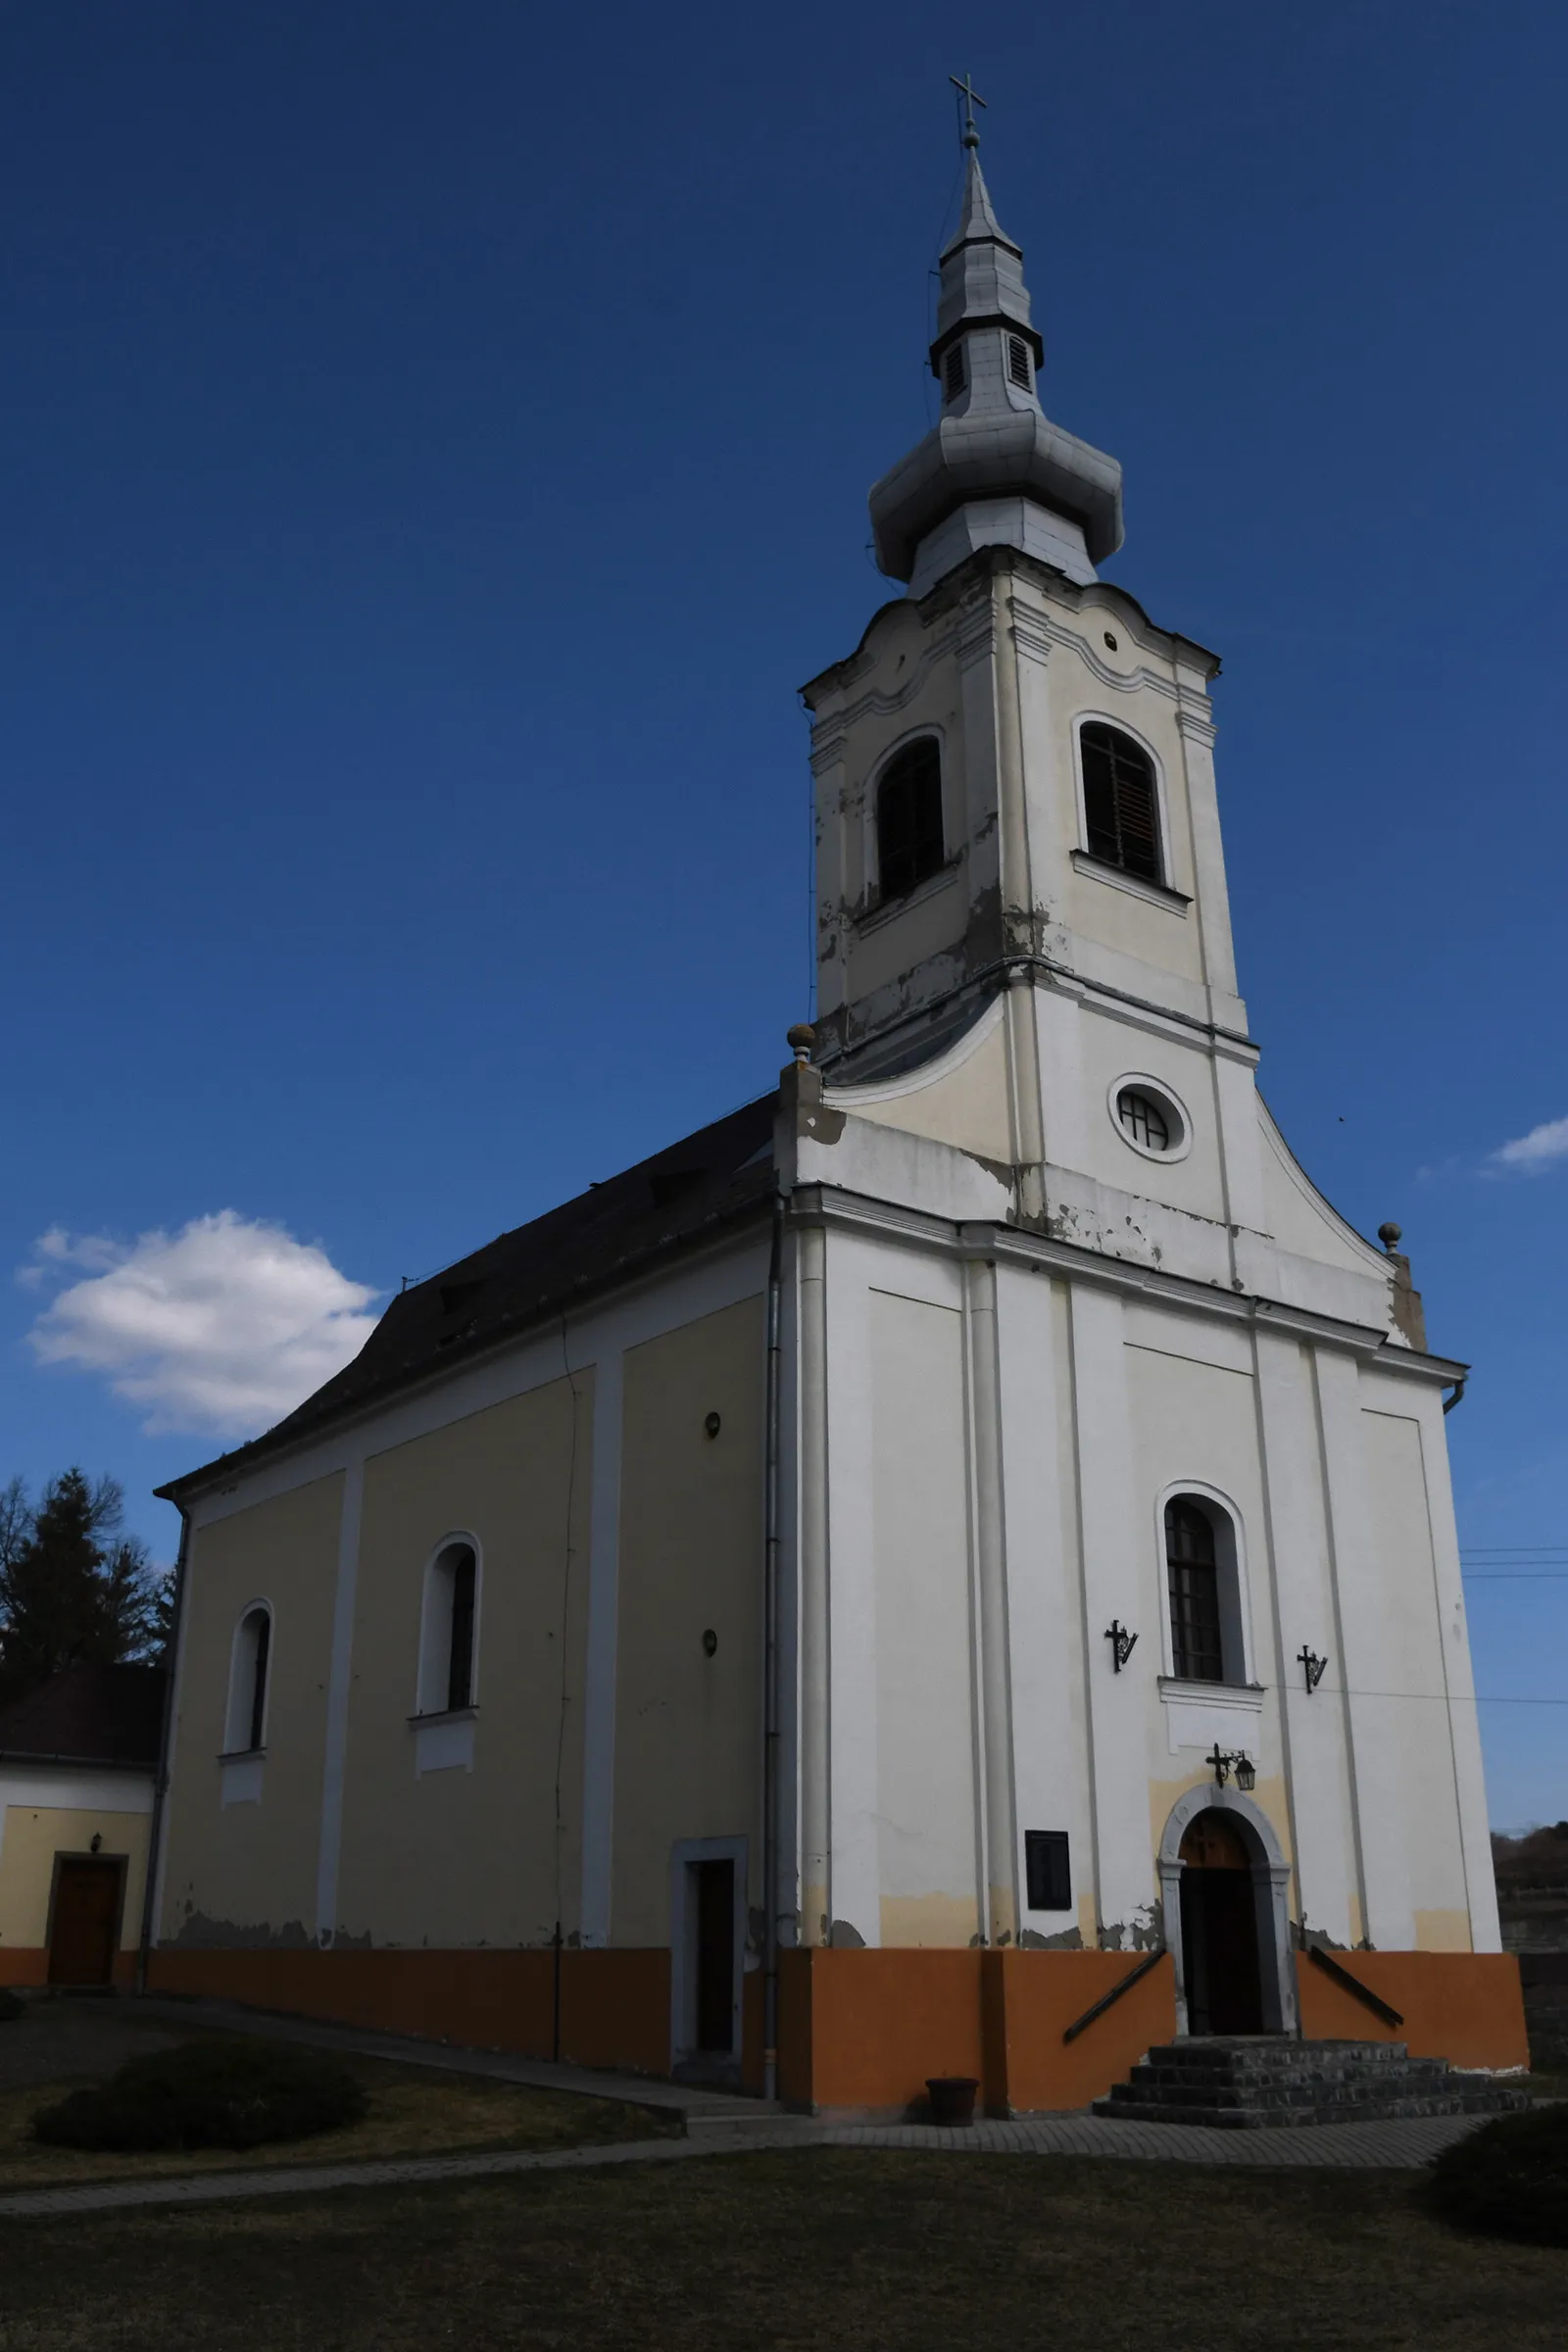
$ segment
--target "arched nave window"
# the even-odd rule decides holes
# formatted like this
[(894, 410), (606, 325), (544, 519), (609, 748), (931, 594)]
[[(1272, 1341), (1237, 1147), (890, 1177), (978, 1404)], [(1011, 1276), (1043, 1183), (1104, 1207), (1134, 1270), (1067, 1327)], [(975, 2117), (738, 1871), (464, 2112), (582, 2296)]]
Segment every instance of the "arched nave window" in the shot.
[(884, 768), (877, 785), (875, 803), (879, 896), (884, 903), (906, 895), (944, 866), (946, 853), (943, 823), (941, 751), (935, 736), (921, 736), (896, 753)]
[(1163, 1514), (1172, 1676), (1177, 1680), (1243, 1685), (1248, 1679), (1241, 1565), (1236, 1523), (1224, 1506), (1205, 1495), (1179, 1494), (1168, 1498)]
[(1090, 721), (1079, 729), (1088, 851), (1092, 857), (1151, 881), (1162, 881), (1155, 776), (1151, 757), (1135, 739), (1103, 722)]
[(473, 1703), (477, 1583), (477, 1557), (473, 1544), (461, 1539), (443, 1544), (426, 1571), (417, 1704), (421, 1715), (465, 1709)]
[(225, 1753), (240, 1753), (259, 1750), (265, 1745), (271, 1636), (271, 1611), (265, 1602), (248, 1607), (236, 1628), (232, 1651), (224, 1743)]

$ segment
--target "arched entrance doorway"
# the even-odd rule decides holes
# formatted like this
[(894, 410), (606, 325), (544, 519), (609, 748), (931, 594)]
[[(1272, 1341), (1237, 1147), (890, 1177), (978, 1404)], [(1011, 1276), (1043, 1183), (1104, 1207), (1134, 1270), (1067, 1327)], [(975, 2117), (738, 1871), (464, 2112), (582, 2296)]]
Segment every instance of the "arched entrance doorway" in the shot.
[(1295, 2034), (1298, 2029), (1296, 1972), (1288, 1917), (1289, 1865), (1267, 1816), (1242, 1792), (1210, 1784), (1190, 1789), (1171, 1810), (1160, 1842), (1158, 1861), (1165, 1938), (1174, 1962), (1178, 2034)]
[(1200, 1814), (1187, 1829), (1180, 1843), (1180, 1908), (1190, 2034), (1257, 2034), (1264, 2030), (1257, 1928), (1250, 1858), (1240, 1833), (1221, 1812), (1209, 1810)]

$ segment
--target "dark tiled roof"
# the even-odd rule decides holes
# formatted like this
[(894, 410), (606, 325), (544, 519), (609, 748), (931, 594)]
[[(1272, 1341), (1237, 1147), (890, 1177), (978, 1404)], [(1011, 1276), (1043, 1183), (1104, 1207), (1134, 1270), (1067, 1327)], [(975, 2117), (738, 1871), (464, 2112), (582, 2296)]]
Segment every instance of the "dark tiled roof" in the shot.
[(138, 1665), (77, 1662), (0, 1709), (0, 1755), (156, 1766), (160, 1754), (166, 1679), (163, 1668)]
[(417, 1381), (581, 1305), (594, 1294), (760, 1209), (772, 1195), (772, 1134), (777, 1096), (770, 1093), (481, 1249), (395, 1298), (357, 1358), (266, 1435), (157, 1491), (174, 1499), (220, 1472), (225, 1476)]

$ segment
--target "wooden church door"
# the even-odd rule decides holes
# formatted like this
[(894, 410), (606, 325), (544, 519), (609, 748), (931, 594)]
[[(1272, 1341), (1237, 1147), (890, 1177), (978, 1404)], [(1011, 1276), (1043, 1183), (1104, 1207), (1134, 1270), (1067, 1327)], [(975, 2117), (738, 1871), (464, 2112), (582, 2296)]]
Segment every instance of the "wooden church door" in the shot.
[(1249, 1855), (1239, 1833), (1221, 1812), (1207, 1811), (1192, 1823), (1181, 1841), (1181, 1924), (1190, 2034), (1256, 2034), (1264, 2031), (1255, 1899)]
[(58, 1866), (49, 1959), (49, 1983), (64, 1985), (106, 1985), (111, 1984), (120, 1914), (122, 1868), (120, 1861), (63, 1857)]

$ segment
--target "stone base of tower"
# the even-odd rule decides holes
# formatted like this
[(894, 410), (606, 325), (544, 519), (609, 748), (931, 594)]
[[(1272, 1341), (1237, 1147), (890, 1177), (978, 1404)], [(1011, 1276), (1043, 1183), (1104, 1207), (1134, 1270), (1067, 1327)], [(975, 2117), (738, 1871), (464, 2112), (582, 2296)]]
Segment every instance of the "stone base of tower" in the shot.
[[(993, 2115), (1083, 2109), (1125, 2078), (1146, 2051), (1175, 2034), (1175, 1984), (1168, 1955), (1069, 2042), (1064, 2033), (1138, 1965), (1135, 1953), (926, 1949), (793, 1950), (780, 1955), (779, 2096), (794, 2108), (901, 2118), (921, 2106), (928, 2077), (973, 2076)], [(157, 1950), (150, 1958), (148, 1991), (208, 1997), (377, 2031), (658, 2077), (670, 2072), (670, 1958), (666, 1950), (562, 1951), (539, 1950)], [(1403, 2020), (1395, 2028), (1298, 1954), (1301, 2031), (1311, 2038), (1388, 2039), (1465, 2068), (1517, 2069), (1530, 2063), (1517, 1961), (1507, 1954), (1354, 1952), (1341, 1962)], [(756, 1972), (746, 1977), (741, 2084), (757, 2092), (762, 2082), (762, 1984)]]

